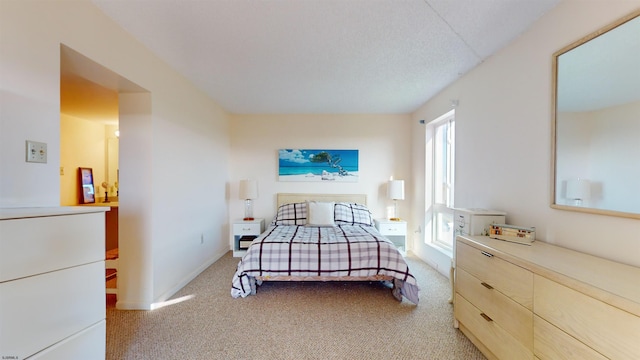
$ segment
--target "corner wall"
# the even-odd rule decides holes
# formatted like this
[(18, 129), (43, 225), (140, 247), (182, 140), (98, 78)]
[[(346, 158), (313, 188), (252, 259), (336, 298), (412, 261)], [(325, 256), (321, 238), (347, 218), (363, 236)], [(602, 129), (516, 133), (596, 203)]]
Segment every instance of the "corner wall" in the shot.
[[(432, 120), (450, 109), (450, 99), (460, 100), (456, 111), (456, 207), (486, 208), (506, 211), (508, 223), (526, 226), (536, 226), (536, 237), (543, 241), (640, 267), (640, 221), (614, 217), (550, 209), (551, 189), (551, 127), (552, 53), (639, 8), (640, 1), (585, 1), (565, 0), (545, 15), (531, 28), (513, 43), (458, 80), (420, 108), (413, 115), (412, 130), (414, 183), (421, 184), (424, 179), (424, 130), (417, 123), (418, 119)], [(424, 245), (422, 237), (415, 237), (416, 252), (427, 261), (429, 248)], [(424, 208), (417, 208), (413, 211), (415, 223), (424, 225)], [(424, 193), (414, 192), (413, 204), (421, 204)]]
[[(27, 1), (5, 0), (0, 5), (0, 129), (0, 207), (56, 206), (60, 205), (60, 97), (61, 43), (144, 89), (150, 94), (148, 120), (137, 129), (121, 120), (120, 187), (121, 242), (140, 244), (139, 257), (133, 252), (128, 255), (143, 271), (129, 274), (131, 282), (119, 300), (129, 308), (149, 309), (153, 303), (165, 300), (204, 268), (228, 251), (226, 186), (229, 172), (229, 133), (227, 113), (203, 93), (199, 91), (108, 18), (88, 0), (66, 1)], [(25, 163), (24, 156), (26, 139), (48, 143), (48, 164)], [(127, 132), (129, 127), (141, 136), (137, 139)]]

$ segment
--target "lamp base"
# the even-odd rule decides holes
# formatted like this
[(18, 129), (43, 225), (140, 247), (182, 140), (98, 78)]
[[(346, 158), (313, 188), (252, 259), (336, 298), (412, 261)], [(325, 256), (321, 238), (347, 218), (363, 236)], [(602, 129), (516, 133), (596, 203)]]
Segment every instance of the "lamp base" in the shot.
[(253, 212), (252, 200), (250, 199), (246, 199), (245, 202), (245, 209), (243, 221), (254, 221)]
[(391, 221), (401, 221), (401, 219), (397, 217), (393, 217), (388, 219)]

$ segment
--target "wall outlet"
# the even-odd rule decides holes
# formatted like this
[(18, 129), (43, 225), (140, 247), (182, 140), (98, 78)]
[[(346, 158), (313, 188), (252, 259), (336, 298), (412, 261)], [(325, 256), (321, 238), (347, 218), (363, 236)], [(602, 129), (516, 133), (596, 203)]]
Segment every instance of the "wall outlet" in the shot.
[(26, 162), (47, 163), (47, 144), (45, 143), (26, 140)]

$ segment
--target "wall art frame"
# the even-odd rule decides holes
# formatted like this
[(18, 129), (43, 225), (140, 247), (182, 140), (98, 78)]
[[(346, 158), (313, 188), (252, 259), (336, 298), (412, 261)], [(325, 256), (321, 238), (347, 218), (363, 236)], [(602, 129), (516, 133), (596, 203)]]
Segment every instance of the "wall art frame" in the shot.
[(280, 149), (278, 155), (278, 181), (314, 182), (359, 182), (359, 150), (329, 149)]

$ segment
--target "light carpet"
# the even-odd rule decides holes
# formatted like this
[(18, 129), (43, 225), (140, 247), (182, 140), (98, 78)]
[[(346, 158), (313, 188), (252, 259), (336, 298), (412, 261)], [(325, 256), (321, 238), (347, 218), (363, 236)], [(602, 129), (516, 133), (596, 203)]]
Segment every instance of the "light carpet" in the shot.
[(406, 258), (420, 286), (420, 302), (417, 306), (404, 299), (401, 303), (394, 299), (390, 290), (378, 282), (266, 282), (258, 288), (257, 295), (236, 299), (230, 296), (231, 280), (239, 260), (229, 252), (172, 297), (181, 301), (152, 311), (125, 311), (107, 307), (107, 359), (327, 359), (485, 359), (476, 347), (458, 330), (453, 327), (453, 306), (448, 303), (450, 288), (448, 279), (421, 261), (411, 257)]

